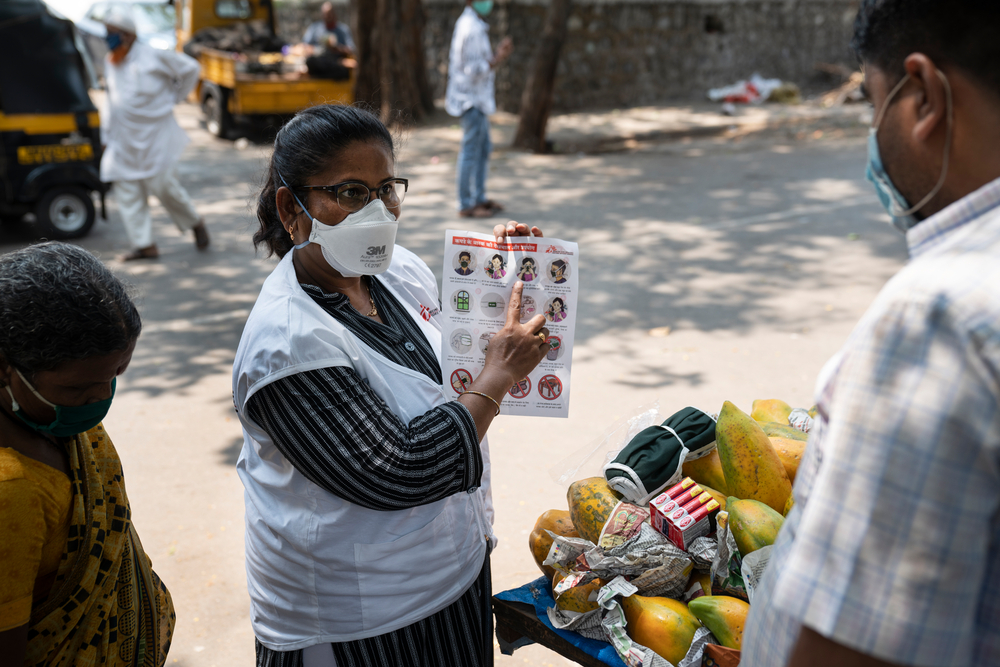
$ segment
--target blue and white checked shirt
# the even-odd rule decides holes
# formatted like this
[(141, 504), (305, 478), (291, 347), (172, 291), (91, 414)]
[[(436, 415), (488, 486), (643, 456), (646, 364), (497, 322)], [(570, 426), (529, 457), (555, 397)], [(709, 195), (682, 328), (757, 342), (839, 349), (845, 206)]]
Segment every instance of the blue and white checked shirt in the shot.
[(908, 231), (911, 260), (884, 288), (839, 353), (824, 369), (817, 386), (818, 418), (793, 490), (797, 502), (778, 538), (769, 567), (756, 594), (744, 636), (741, 667), (785, 667), (803, 625), (840, 644), (890, 662), (931, 667), (1000, 665), (1000, 300), (1000, 180), (996, 180)]

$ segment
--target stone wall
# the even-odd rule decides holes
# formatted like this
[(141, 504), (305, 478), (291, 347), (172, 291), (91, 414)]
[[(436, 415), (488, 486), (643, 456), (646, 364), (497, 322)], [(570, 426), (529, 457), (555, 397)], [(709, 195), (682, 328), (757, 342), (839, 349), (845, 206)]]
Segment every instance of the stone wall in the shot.
[[(755, 72), (808, 86), (817, 79), (816, 62), (854, 64), (848, 48), (857, 0), (575, 0), (558, 71), (554, 105), (557, 110), (628, 107), (686, 98), (702, 99), (707, 89), (748, 77)], [(493, 40), (509, 34), (515, 42), (515, 54), (497, 73), (497, 99), (499, 108), (516, 113), (536, 41), (541, 32), (547, 4), (544, 0), (498, 0), (490, 21)], [(427, 17), (425, 40), (430, 79), (436, 97), (444, 96), (449, 44), (455, 20), (464, 6), (463, 0), (424, 0)], [(304, 31), (305, 16), (318, 16), (319, 1), (288, 1), (278, 4), (279, 31), (290, 39)], [(350, 21), (350, 8), (340, 1), (341, 20)]]

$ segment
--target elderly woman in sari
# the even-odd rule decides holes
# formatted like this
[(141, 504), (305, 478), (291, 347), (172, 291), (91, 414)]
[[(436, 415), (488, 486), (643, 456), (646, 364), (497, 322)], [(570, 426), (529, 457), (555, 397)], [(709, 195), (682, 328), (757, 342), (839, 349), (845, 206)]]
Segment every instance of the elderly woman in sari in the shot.
[(175, 620), (170, 595), (153, 570), (132, 523), (120, 459), (101, 423), (114, 397), (116, 379), (129, 365), (141, 327), (139, 315), (122, 284), (90, 253), (69, 244), (44, 243), (0, 257), (0, 524), (0, 660), (4, 665), (161, 666), (165, 661)]

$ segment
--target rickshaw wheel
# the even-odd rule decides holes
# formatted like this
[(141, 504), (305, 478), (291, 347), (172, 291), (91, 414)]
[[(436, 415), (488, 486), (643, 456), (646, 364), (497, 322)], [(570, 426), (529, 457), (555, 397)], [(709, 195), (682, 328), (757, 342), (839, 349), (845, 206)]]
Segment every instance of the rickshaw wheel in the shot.
[(226, 90), (214, 84), (205, 83), (203, 86), (201, 104), (205, 120), (206, 129), (212, 134), (220, 138), (226, 139), (232, 126), (232, 118), (228, 110), (228, 95)]
[(41, 236), (51, 239), (71, 239), (83, 237), (89, 232), (96, 219), (94, 203), (87, 189), (75, 186), (67, 186), (48, 189), (35, 206), (35, 224)]

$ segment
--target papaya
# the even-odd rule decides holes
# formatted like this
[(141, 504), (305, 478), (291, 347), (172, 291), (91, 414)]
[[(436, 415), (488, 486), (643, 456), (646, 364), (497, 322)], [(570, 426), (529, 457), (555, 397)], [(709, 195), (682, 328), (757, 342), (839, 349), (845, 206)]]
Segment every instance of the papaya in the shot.
[(620, 498), (611, 488), (603, 477), (592, 477), (573, 482), (568, 489), (567, 496), (570, 519), (580, 536), (596, 544), (604, 525), (619, 502)]
[(765, 422), (760, 425), (765, 434), (771, 437), (779, 437), (796, 440), (808, 441), (808, 434), (795, 428), (788, 424), (783, 424), (775, 422)]
[(715, 449), (710, 454), (697, 459), (686, 460), (682, 467), (682, 473), (685, 477), (689, 477), (700, 485), (709, 487), (716, 490), (725, 495), (729, 494), (718, 451)]
[(805, 449), (806, 443), (805, 441), (780, 437), (770, 437), (770, 441), (783, 465), (790, 482), (794, 482), (801, 459)]
[(776, 399), (768, 399), (764, 400), (754, 400), (752, 406), (751, 418), (758, 422), (767, 422), (788, 423), (788, 418), (792, 410), (791, 406), (783, 401)]
[(688, 588), (690, 589), (693, 584), (697, 583), (701, 586), (704, 596), (712, 596), (712, 584), (710, 572), (706, 572), (695, 570), (693, 570), (689, 580)]
[(716, 425), (717, 447), (729, 495), (742, 499), (753, 499), (762, 502), (778, 512), (782, 511), (791, 492), (791, 485), (783, 464), (770, 440), (757, 423), (728, 400), (723, 407)]
[(729, 515), (728, 524), (741, 555), (744, 557), (763, 547), (773, 544), (784, 521), (783, 516), (763, 503), (755, 500), (741, 500), (730, 497), (727, 505)]
[(786, 518), (794, 506), (795, 502), (794, 501), (794, 494), (790, 495), (782, 515)]
[(818, 411), (818, 406), (816, 405), (811, 406), (807, 411), (809, 416), (815, 419), (817, 417)]
[(598, 591), (605, 585), (604, 581), (598, 578), (584, 584), (576, 586), (556, 595), (555, 588), (566, 575), (557, 570), (552, 580), (553, 594), (556, 606), (562, 610), (583, 613), (597, 609), (599, 606), (596, 601)]
[(653, 651), (676, 666), (685, 657), (691, 645), (695, 632), (702, 625), (684, 602), (663, 597), (647, 597), (632, 595), (621, 601), (627, 624), (626, 631), (630, 638)]
[(689, 609), (702, 624), (709, 629), (722, 646), (741, 651), (742, 636), (750, 606), (747, 602), (730, 596), (707, 596), (694, 599), (688, 605)]
[(550, 566), (543, 565), (543, 561), (547, 558), (553, 539), (547, 531), (566, 537), (580, 537), (572, 523), (569, 511), (553, 509), (545, 512), (539, 517), (528, 539), (529, 547), (536, 564), (546, 577), (551, 581), (556, 570)]

